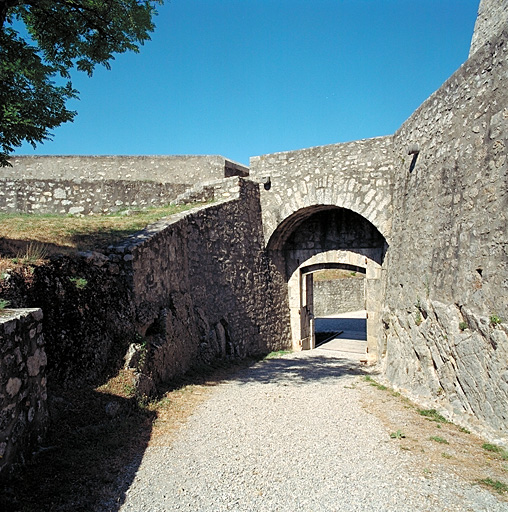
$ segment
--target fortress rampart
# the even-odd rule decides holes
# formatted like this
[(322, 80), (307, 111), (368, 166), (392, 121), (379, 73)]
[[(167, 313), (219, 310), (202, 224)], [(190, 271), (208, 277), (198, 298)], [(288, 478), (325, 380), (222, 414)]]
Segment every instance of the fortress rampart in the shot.
[[(505, 24), (508, 1), (482, 0), (469, 59), (391, 136), (254, 157), (249, 170), (217, 157), (21, 157), (1, 175), (0, 209), (35, 211), (34, 205), (52, 203), (58, 212), (83, 207), (74, 201), (102, 204), (101, 211), (143, 205), (154, 200), (192, 201), (213, 198), (220, 200), (146, 228), (106, 254), (89, 253), (72, 262), (62, 259), (35, 270), (32, 288), (19, 292), (15, 276), (0, 285), (0, 292), (17, 307), (40, 307), (44, 297), (44, 329), (49, 374), (64, 382), (94, 381), (117, 353), (130, 349), (127, 364), (138, 370), (140, 388), (148, 392), (154, 385), (186, 371), (195, 363), (297, 346), (305, 336), (304, 314), (312, 305), (301, 301), (312, 271), (326, 267), (356, 266), (365, 272), (369, 356), (393, 387), (496, 441), (508, 443), (508, 159), (508, 31)], [(88, 278), (91, 287), (80, 292), (70, 285), (69, 274)], [(116, 182), (124, 195), (103, 192)]]

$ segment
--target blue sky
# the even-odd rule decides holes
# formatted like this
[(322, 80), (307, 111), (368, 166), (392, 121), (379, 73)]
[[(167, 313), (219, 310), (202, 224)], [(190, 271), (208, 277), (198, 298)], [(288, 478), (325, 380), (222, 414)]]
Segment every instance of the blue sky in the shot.
[(474, 0), (172, 0), (159, 7), (155, 32), (138, 54), (130, 53), (117, 56), (110, 71), (98, 68), (92, 78), (77, 72), (73, 74), (73, 84), (80, 92), (80, 100), (68, 104), (79, 113), (74, 122), (55, 129), (53, 139), (34, 149), (25, 144), (16, 154), (146, 155), (183, 154), (218, 154), (245, 164), (251, 156), (391, 134), (466, 60), (479, 2)]

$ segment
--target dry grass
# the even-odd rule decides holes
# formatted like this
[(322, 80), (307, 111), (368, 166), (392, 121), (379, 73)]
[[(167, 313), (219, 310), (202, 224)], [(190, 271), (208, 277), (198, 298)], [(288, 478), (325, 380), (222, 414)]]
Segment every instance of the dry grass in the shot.
[(108, 215), (99, 215), (78, 217), (57, 215), (0, 214), (0, 256), (17, 259), (29, 263), (42, 260), (51, 254), (91, 250), (102, 250), (160, 219), (189, 209), (196, 205), (181, 205), (150, 208), (125, 214), (119, 213)]
[(415, 465), (424, 477), (434, 476), (438, 478), (442, 474), (454, 474), (473, 485), (482, 485), (501, 499), (508, 502), (508, 486), (508, 465), (504, 457), (504, 450), (490, 451), (484, 448), (484, 441), (467, 430), (447, 421), (434, 410), (423, 410), (391, 389), (382, 385), (372, 385), (373, 379), (360, 381), (355, 387), (361, 391), (363, 406), (382, 421), (389, 432), (403, 432), (404, 436), (393, 436), (391, 442), (397, 443), (401, 449), (409, 453)]

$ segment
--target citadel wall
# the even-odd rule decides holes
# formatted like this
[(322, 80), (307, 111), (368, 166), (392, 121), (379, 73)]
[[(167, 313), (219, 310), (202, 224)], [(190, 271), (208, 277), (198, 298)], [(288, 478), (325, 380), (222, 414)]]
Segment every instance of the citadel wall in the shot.
[(481, 0), (479, 5), (478, 14), (474, 29), (474, 33), (472, 39), (469, 56), (471, 57), (477, 50), (494, 39), (508, 24), (508, 0)]
[[(250, 161), (250, 179), (266, 184), (261, 190), (261, 199), (265, 240), (267, 245), (274, 234), (286, 220), (302, 213), (304, 219), (310, 208), (320, 205), (337, 206), (350, 209), (363, 216), (377, 228), (385, 238), (389, 239), (391, 230), (393, 171), (392, 137), (388, 136), (316, 147), (299, 150), (252, 157)], [(270, 242), (271, 246), (277, 245), (275, 238)]]
[[(508, 317), (508, 196), (507, 192), (508, 168), (507, 156), (508, 134), (508, 31), (480, 49), (435, 93), (416, 111), (394, 136), (394, 149), (398, 162), (393, 201), (393, 236), (388, 255), (388, 273), (384, 319), (386, 342), (383, 364), (387, 378), (396, 386), (423, 400), (433, 400), (456, 416), (466, 415), (500, 434), (508, 435), (508, 331), (506, 321)], [(419, 145), (418, 155), (408, 156), (408, 147)]]

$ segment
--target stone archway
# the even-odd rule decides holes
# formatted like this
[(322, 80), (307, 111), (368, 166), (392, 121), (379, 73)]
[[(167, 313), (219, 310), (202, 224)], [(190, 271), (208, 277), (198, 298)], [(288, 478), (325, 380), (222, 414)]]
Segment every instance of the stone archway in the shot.
[(291, 324), (292, 346), (294, 350), (312, 349), (314, 345), (312, 330), (312, 321), (313, 271), (328, 266), (352, 267), (362, 269), (366, 275), (367, 344), (369, 360), (377, 359), (377, 348), (381, 341), (381, 323), (380, 314), (383, 300), (382, 271), (386, 252), (388, 247), (385, 239), (375, 226), (362, 216), (348, 209), (327, 205), (317, 205), (297, 212), (280, 224), (268, 244), (268, 250), (272, 260), (283, 276), (287, 284)]

